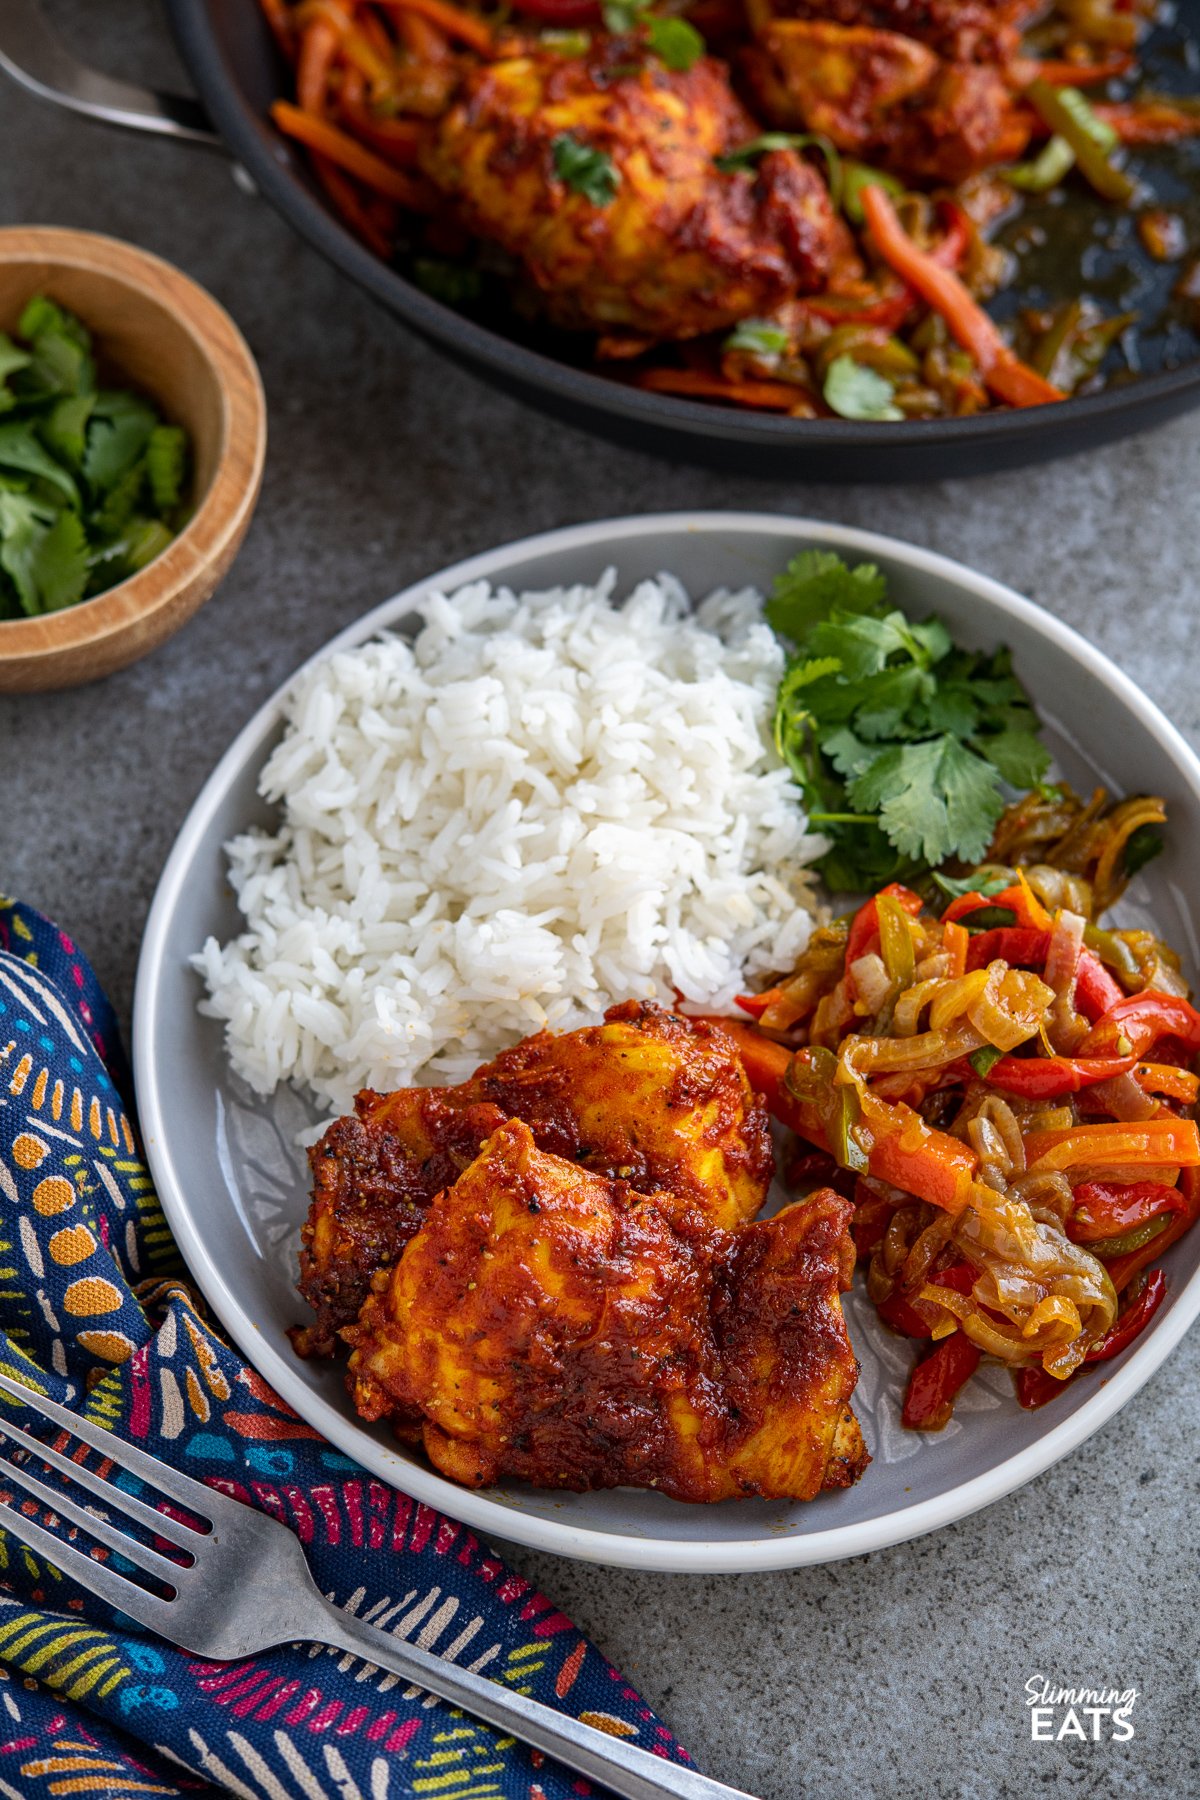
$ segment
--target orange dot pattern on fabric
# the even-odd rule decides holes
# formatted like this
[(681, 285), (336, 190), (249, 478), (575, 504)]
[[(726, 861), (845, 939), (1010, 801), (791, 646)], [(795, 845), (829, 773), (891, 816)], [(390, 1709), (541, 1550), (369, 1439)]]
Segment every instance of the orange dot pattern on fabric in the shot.
[(52, 1260), (61, 1267), (70, 1267), (85, 1260), (97, 1247), (97, 1239), (85, 1225), (80, 1224), (54, 1232), (48, 1246)]
[(119, 1310), (123, 1303), (121, 1292), (112, 1281), (97, 1276), (89, 1276), (69, 1284), (63, 1299), (63, 1303), (67, 1312), (74, 1317), (89, 1317)]
[(135, 1346), (131, 1340), (120, 1332), (86, 1329), (82, 1329), (76, 1335), (76, 1342), (86, 1351), (105, 1361), (116, 1364), (125, 1362), (132, 1356)]
[(33, 1192), (32, 1199), (35, 1210), (43, 1216), (51, 1216), (65, 1211), (74, 1205), (76, 1196), (72, 1183), (63, 1176), (49, 1176), (39, 1182)]
[(22, 1170), (31, 1171), (37, 1168), (45, 1159), (49, 1152), (49, 1147), (44, 1140), (31, 1133), (23, 1132), (15, 1138), (12, 1148), (13, 1159)]

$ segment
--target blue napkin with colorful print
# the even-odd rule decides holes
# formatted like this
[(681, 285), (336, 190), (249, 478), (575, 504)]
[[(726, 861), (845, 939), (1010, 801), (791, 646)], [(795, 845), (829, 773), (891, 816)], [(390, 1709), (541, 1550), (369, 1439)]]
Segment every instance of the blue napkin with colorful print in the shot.
[[(562, 1614), (465, 1527), (381, 1483), (310, 1430), (210, 1326), (169, 1234), (136, 1140), (129, 1075), (112, 1009), (76, 945), (33, 909), (0, 899), (0, 1369), (222, 1491), (284, 1520), (300, 1537), (321, 1590), (357, 1615), (683, 1764), (687, 1755), (605, 1657)], [(287, 1647), (235, 1664), (207, 1663), (143, 1632), (6, 1534), (0, 1533), (0, 1798), (12, 1800), (82, 1795), (114, 1800), (226, 1792), (256, 1800), (574, 1800), (595, 1791), (583, 1780), (361, 1661), (321, 1647)], [(44, 1514), (6, 1478), (0, 1460), (0, 1500)], [(45, 1421), (5, 1401), (0, 1412), (47, 1438)]]

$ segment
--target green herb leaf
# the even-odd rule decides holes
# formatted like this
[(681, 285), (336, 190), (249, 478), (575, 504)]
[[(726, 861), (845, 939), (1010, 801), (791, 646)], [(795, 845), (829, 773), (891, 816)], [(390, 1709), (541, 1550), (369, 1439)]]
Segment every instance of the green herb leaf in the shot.
[(969, 861), (982, 858), (1004, 805), (992, 766), (952, 736), (945, 735), (922, 743), (899, 745), (882, 752), (848, 785), (851, 802), (859, 812), (878, 812), (884, 833), (903, 854), (933, 866), (955, 855)]
[(1162, 833), (1156, 826), (1148, 823), (1137, 828), (1126, 842), (1124, 854), (1124, 871), (1127, 876), (1132, 877), (1142, 868), (1162, 852), (1164, 845)]
[(47, 448), (57, 457), (77, 473), (81, 471), (86, 448), (86, 430), (94, 405), (94, 396), (90, 394), (65, 395), (58, 400), (41, 424), (41, 437)]
[(179, 505), (182, 497), (187, 455), (187, 440), (184, 432), (177, 426), (157, 425), (151, 433), (147, 443), (145, 456), (146, 472), (155, 505), (160, 514), (167, 514)]
[(705, 42), (699, 31), (685, 19), (678, 17), (661, 18), (656, 16), (650, 16), (645, 19), (648, 43), (651, 50), (670, 70), (687, 73), (704, 54)]
[(10, 375), (28, 368), (32, 360), (29, 354), (20, 348), (4, 333), (0, 331), (0, 383), (6, 383)]
[(765, 320), (750, 318), (740, 321), (723, 342), (722, 349), (726, 351), (747, 353), (765, 361), (775, 361), (789, 346), (789, 334), (786, 329)]
[(903, 419), (904, 415), (894, 404), (893, 384), (875, 370), (857, 362), (847, 353), (833, 358), (826, 373), (823, 389), (825, 401), (837, 415), (845, 419), (859, 421), (895, 421)]
[(593, 205), (602, 209), (612, 203), (620, 186), (622, 176), (608, 154), (582, 141), (569, 132), (561, 132), (552, 140), (551, 149), (555, 175), (567, 186), (579, 193)]
[(78, 510), (80, 503), (79, 490), (72, 476), (47, 451), (37, 437), (32, 426), (24, 421), (8, 421), (0, 424), (0, 469), (15, 470), (38, 478), (59, 492), (71, 507)]
[(607, 0), (602, 9), (602, 17), (606, 30), (614, 35), (626, 35), (634, 30), (644, 9), (643, 0)]
[(79, 320), (45, 296), (37, 295), (27, 303), (18, 325), (18, 336), (31, 347), (30, 382), (33, 388), (44, 392), (73, 394), (93, 391), (95, 384), (95, 367), (91, 352), (91, 336)]
[(8, 489), (0, 489), (0, 565), (11, 578), (23, 610), (33, 616), (41, 610), (40, 594), (32, 566), (37, 544), (54, 520), (55, 511), (52, 505)]
[(55, 611), (75, 604), (84, 596), (90, 571), (90, 560), (84, 526), (78, 514), (64, 508), (34, 545), (29, 562), (30, 571), (38, 589), (42, 611)]
[(799, 553), (776, 579), (765, 611), (769, 623), (781, 635), (799, 644), (820, 621), (837, 610), (846, 613), (872, 612), (886, 600), (887, 580), (875, 565), (863, 563), (851, 568), (835, 553), (813, 548)]
[(986, 1078), (1003, 1053), (1000, 1049), (992, 1045), (984, 1045), (970, 1055), (969, 1060), (976, 1073), (982, 1078)]
[(156, 414), (150, 406), (135, 395), (124, 391), (111, 391), (97, 394), (89, 426), (84, 462), (84, 474), (93, 492), (103, 493), (112, 488), (144, 452), (157, 422)]
[(775, 741), (803, 794), (812, 821), (831, 841), (819, 867), (828, 884), (840, 890), (873, 889), (893, 879), (913, 881), (927, 868), (952, 858), (976, 862), (985, 852), (1004, 804), (1000, 782), (1043, 775), (1047, 758), (1037, 737), (1035, 715), (1003, 649), (988, 655), (959, 649), (937, 617), (914, 622), (888, 603), (886, 579), (872, 564), (850, 568), (832, 552), (811, 549), (796, 557), (777, 581), (766, 611), (771, 625), (795, 646), (777, 692)]
[(948, 899), (959, 898), (966, 894), (976, 892), (986, 897), (999, 892), (1011, 884), (1012, 877), (1008, 871), (998, 870), (991, 872), (984, 870), (976, 870), (962, 878), (951, 878), (939, 872), (933, 872), (932, 880)]
[(1002, 779), (1015, 789), (1034, 788), (1045, 774), (1050, 762), (1049, 753), (1037, 736), (1037, 717), (1030, 711), (1028, 715), (1029, 722), (1027, 726), (1009, 725), (997, 733), (972, 737), (973, 747), (995, 765)]

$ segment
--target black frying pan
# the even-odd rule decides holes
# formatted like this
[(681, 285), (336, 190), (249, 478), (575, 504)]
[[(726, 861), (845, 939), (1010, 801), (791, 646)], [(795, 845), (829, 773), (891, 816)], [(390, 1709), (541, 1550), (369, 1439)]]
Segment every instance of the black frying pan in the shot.
[[(267, 121), (269, 103), (287, 91), (287, 76), (256, 0), (165, 0), (174, 34), (205, 108), (225, 141), (271, 203), (322, 253), (399, 318), (498, 384), (558, 416), (646, 450), (768, 474), (797, 475), (814, 480), (918, 480), (989, 472), (1077, 452), (1146, 428), (1200, 403), (1200, 344), (1189, 331), (1147, 332), (1143, 366), (1154, 371), (1085, 397), (1038, 409), (988, 413), (972, 418), (879, 424), (785, 419), (708, 405), (628, 387), (440, 304), (364, 247), (331, 211), (305, 167)], [(1127, 226), (1108, 250), (1109, 283), (1150, 292), (1173, 277), (1152, 265)], [(1184, 204), (1200, 200), (1200, 155), (1190, 145), (1169, 185)], [(1200, 44), (1200, 0), (1179, 0), (1177, 15)], [(1162, 77), (1177, 89), (1196, 84), (1182, 64), (1173, 73), (1168, 61)], [(1048, 234), (1065, 234), (1064, 217), (1046, 214)], [(1078, 246), (1066, 243), (1063, 252), (1078, 267)]]

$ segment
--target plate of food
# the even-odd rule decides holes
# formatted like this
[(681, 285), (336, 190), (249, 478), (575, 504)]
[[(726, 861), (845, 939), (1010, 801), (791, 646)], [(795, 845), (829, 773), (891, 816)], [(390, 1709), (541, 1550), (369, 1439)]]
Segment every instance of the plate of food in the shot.
[(464, 0), (361, 0), (340, 9), (280, 0), (176, 0), (169, 9), (181, 49), (213, 121), (264, 192), (307, 237), (392, 310), (451, 350), (535, 399), (637, 443), (833, 478), (917, 477), (996, 468), (1094, 444), (1182, 408), (1197, 391), (1198, 8), (1193, 4), (908, 0), (607, 0), (527, 0), (498, 15)]
[(168, 858), (146, 930), (134, 1009), (135, 1070), (146, 1151), (172, 1228), (216, 1316), (298, 1415), (378, 1476), (484, 1532), (579, 1558), (669, 1570), (761, 1570), (858, 1555), (960, 1518), (1048, 1468), (1130, 1400), (1200, 1311), (1200, 1143), (1195, 1122), (1200, 1015), (1192, 1006), (1200, 765), (1178, 733), (1114, 665), (1051, 615), (964, 566), (887, 537), (774, 515), (696, 513), (585, 524), (487, 552), (410, 588), (344, 631), (262, 709), (219, 761)]

